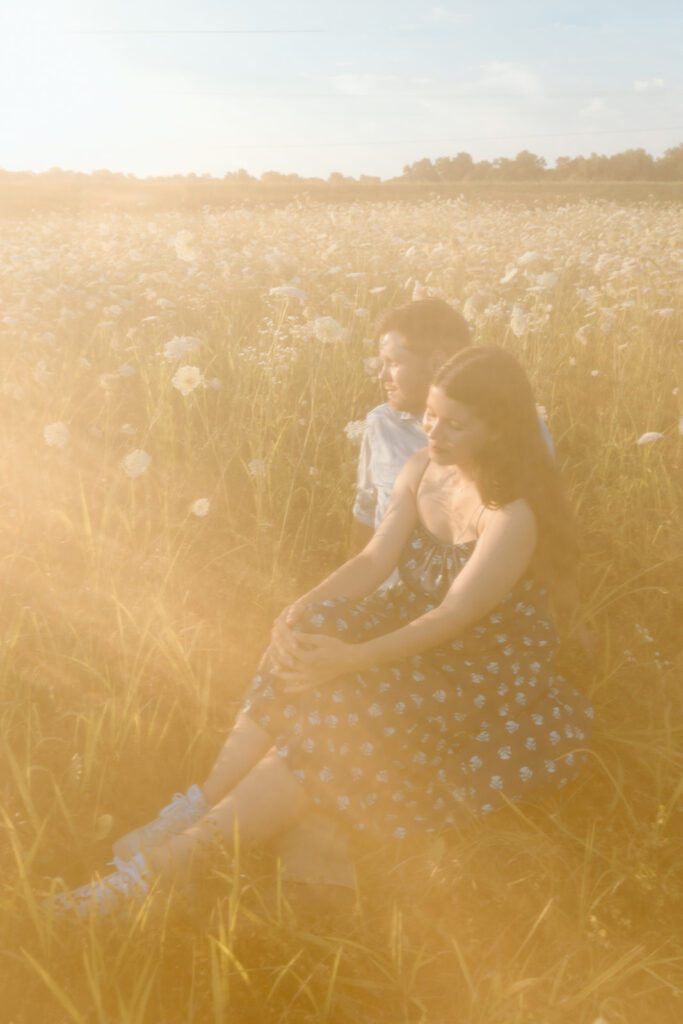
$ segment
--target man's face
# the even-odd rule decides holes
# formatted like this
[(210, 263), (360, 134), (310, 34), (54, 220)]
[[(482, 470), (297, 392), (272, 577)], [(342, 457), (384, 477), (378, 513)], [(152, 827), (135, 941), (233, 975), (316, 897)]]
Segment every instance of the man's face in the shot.
[(396, 331), (390, 331), (381, 336), (379, 342), (379, 355), (382, 362), (378, 378), (386, 394), (386, 400), (392, 409), (411, 413), (416, 416), (423, 416), (434, 367), (430, 358), (413, 351), (407, 347), (405, 337)]

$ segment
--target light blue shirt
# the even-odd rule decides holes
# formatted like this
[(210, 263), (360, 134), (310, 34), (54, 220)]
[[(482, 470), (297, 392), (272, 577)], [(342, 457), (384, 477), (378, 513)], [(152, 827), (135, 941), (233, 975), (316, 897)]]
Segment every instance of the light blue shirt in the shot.
[[(422, 419), (407, 412), (397, 412), (385, 403), (371, 410), (368, 414), (358, 462), (357, 484), (353, 510), (354, 518), (374, 529), (379, 525), (389, 504), (394, 484), (399, 472), (409, 457), (415, 452), (426, 447), (427, 438), (422, 428)], [(545, 442), (553, 458), (555, 454), (552, 438), (544, 420), (539, 415), (539, 426)]]
[(354, 518), (374, 529), (379, 525), (389, 503), (395, 481), (402, 467), (412, 454), (427, 445), (427, 439), (421, 425), (421, 419), (409, 413), (396, 411), (385, 403), (374, 408), (368, 413), (359, 457), (356, 493), (353, 508)]

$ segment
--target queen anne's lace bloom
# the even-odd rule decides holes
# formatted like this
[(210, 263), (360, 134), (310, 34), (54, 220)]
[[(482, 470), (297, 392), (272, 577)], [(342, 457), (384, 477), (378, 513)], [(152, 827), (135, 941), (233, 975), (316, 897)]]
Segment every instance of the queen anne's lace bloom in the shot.
[(151, 456), (145, 451), (141, 449), (135, 449), (122, 459), (122, 466), (126, 475), (132, 478), (136, 478), (145, 474), (151, 463)]
[(70, 442), (70, 430), (64, 422), (59, 421), (46, 425), (43, 429), (43, 434), (45, 442), (48, 446), (63, 449)]
[(179, 368), (172, 379), (172, 384), (183, 396), (187, 396), (203, 383), (203, 375), (201, 371), (198, 367), (190, 365), (184, 365)]

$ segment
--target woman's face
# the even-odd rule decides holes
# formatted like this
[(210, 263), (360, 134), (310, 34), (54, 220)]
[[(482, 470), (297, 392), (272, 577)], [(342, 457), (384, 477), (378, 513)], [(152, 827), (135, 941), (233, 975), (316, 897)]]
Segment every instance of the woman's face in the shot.
[(426, 409), (423, 420), (423, 428), (428, 438), (428, 448), (430, 459), (440, 465), (457, 465), (467, 469), (474, 464), (485, 443), (490, 439), (491, 433), (487, 424), (475, 414), (471, 407), (449, 397), (438, 387), (432, 386), (429, 390)]

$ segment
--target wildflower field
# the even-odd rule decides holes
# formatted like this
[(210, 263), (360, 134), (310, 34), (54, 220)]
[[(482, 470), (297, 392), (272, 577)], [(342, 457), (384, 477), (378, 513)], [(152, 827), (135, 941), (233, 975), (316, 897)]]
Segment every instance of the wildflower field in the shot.
[[(375, 1024), (672, 1024), (683, 1016), (683, 757), (680, 522), (683, 206), (584, 200), (560, 205), (434, 200), (336, 204), (308, 201), (197, 212), (46, 214), (3, 221), (0, 268), (0, 1015), (3, 1024), (180, 1024), (184, 1022)], [(110, 860), (112, 839), (155, 814), (174, 792), (203, 777), (218, 750), (279, 609), (347, 556), (357, 440), (366, 411), (377, 403), (374, 322), (385, 308), (425, 295), (441, 295), (465, 312), (480, 344), (503, 345), (522, 358), (544, 409), (580, 527), (583, 606), (567, 632), (562, 668), (593, 700), (597, 722), (587, 769), (561, 797), (509, 809), (436, 839), (358, 848), (358, 900), (354, 916), (294, 906), (279, 883), (272, 850), (226, 854), (192, 895), (149, 905), (122, 920), (66, 928), (39, 908), (55, 877), (79, 885)], [(578, 648), (574, 632), (586, 621), (599, 631), (592, 659)]]

